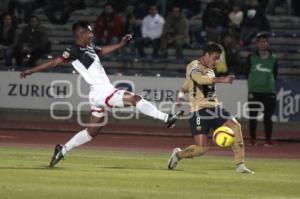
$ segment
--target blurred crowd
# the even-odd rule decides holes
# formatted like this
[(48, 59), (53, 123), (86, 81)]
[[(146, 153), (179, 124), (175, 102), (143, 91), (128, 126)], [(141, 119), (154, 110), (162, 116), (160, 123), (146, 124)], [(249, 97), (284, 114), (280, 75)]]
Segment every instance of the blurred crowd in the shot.
[(72, 12), (78, 9), (84, 9), (84, 0), (1, 0), (0, 5), (1, 22), (0, 25), (0, 59), (4, 60), (4, 64), (9, 68), (14, 65), (18, 67), (33, 67), (39, 59), (51, 52), (51, 43), (46, 30), (43, 26), (38, 16), (34, 15), (34, 11), (39, 8), (43, 9), (45, 14), (50, 22), (57, 24), (66, 24)]
[[(217, 69), (219, 73), (241, 72), (241, 61), (238, 48), (251, 45), (257, 33), (263, 31), (272, 31), (266, 14), (274, 14), (276, 7), (285, 7), (288, 14), (300, 16), (300, 1), (292, 0), (248, 0), (244, 1), (232, 0), (211, 0), (204, 9), (202, 0), (191, 0), (187, 1), (177, 0), (109, 0), (104, 2), (100, 13), (95, 13), (94, 29), (95, 33), (95, 42), (101, 45), (113, 44), (119, 41), (123, 34), (130, 33), (134, 35), (134, 39), (129, 46), (129, 53), (137, 57), (168, 58), (168, 48), (174, 48), (177, 61), (184, 60), (184, 49), (202, 46), (205, 42), (212, 41), (222, 44), (224, 52)], [(36, 61), (51, 51), (51, 42), (38, 16), (33, 15), (34, 11), (41, 8), (50, 22), (54, 24), (66, 24), (74, 10), (85, 9), (87, 3), (83, 0), (2, 0), (0, 4), (1, 21), (0, 28), (0, 59), (4, 59), (5, 65), (9, 67), (13, 65), (25, 67), (35, 65)], [(149, 47), (153, 48), (151, 56), (146, 54), (144, 47)]]

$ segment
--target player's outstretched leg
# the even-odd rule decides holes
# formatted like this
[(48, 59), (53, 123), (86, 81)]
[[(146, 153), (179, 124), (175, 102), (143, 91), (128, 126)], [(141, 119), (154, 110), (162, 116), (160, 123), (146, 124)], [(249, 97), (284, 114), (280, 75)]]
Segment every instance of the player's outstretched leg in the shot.
[(54, 152), (52, 158), (50, 162), (49, 167), (52, 167), (60, 161), (64, 156), (62, 154), (62, 150), (63, 146), (58, 144), (57, 144), (54, 149)]
[(195, 145), (191, 145), (187, 147), (181, 150), (182, 149), (178, 148), (173, 149), (170, 159), (168, 161), (168, 169), (173, 169), (177, 166), (178, 162), (182, 159), (191, 158), (199, 156), (201, 156), (207, 152), (208, 151), (208, 147), (204, 146)]
[(99, 134), (100, 130), (103, 126), (100, 126), (101, 122), (103, 122), (103, 117), (99, 118), (92, 116), (91, 115), (90, 124), (94, 124), (94, 126), (92, 126), (79, 132), (75, 135), (64, 145), (56, 145), (54, 151), (54, 153), (50, 162), (49, 166), (52, 167), (58, 163), (66, 154), (74, 148), (82, 145), (90, 141)]
[(171, 114), (167, 114), (160, 111), (153, 105), (149, 102), (141, 97), (132, 93), (126, 92), (125, 92), (123, 97), (123, 101), (125, 106), (136, 106), (137, 109), (144, 114), (153, 118), (158, 119), (165, 122), (165, 124), (168, 128), (173, 127), (177, 119), (179, 119), (179, 117), (183, 115), (184, 112), (182, 110), (178, 111), (173, 115)]
[(93, 137), (91, 136), (87, 130), (88, 129), (86, 129), (79, 132), (74, 136), (64, 145), (56, 145), (55, 147), (53, 156), (50, 162), (49, 166), (52, 167), (60, 161), (67, 153), (68, 152), (74, 148), (84, 144), (92, 140)]
[(251, 170), (246, 167), (244, 163), (240, 163), (242, 164), (238, 164), (236, 170), (236, 172), (240, 173), (249, 174), (254, 174), (254, 171)]
[(225, 123), (225, 125), (229, 127), (234, 131), (235, 137), (234, 143), (232, 147), (233, 153), (234, 151), (234, 155), (236, 166), (237, 164), (236, 172), (246, 174), (254, 174), (254, 172), (247, 168), (244, 163), (245, 162), (244, 157), (244, 145), (241, 126), (237, 121), (233, 120), (227, 120)]
[(183, 116), (184, 112), (183, 110), (178, 110), (175, 114), (171, 115), (173, 114), (169, 114), (168, 117), (167, 122), (166, 120), (165, 125), (169, 128), (173, 128), (175, 124), (175, 123), (177, 120), (178, 119), (182, 116)]

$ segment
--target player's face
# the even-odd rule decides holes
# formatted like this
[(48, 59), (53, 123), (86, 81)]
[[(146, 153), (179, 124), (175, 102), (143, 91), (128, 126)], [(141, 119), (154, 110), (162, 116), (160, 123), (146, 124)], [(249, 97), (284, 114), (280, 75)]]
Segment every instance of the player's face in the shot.
[(89, 29), (83, 29), (82, 34), (81, 33), (82, 39), (86, 42), (84, 43), (89, 44), (94, 36), (91, 28), (87, 28)]
[(206, 62), (205, 64), (208, 68), (213, 69), (218, 64), (220, 57), (220, 53), (217, 53), (215, 52), (210, 54), (206, 53), (205, 56), (205, 62)]

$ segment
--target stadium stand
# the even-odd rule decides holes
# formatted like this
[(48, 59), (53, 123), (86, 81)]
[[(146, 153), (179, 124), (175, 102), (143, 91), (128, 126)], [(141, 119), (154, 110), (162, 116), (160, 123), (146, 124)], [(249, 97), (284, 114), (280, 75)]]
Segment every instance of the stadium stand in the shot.
[[(148, 58), (139, 58), (132, 54), (127, 50), (117, 56), (109, 56), (102, 60), (103, 64), (108, 67), (105, 68), (109, 74), (135, 75), (152, 76), (185, 76), (185, 63), (186, 63), (195, 58), (201, 53), (201, 47), (203, 44), (196, 43), (185, 47), (184, 52), (184, 60), (176, 60), (174, 48), (168, 50), (169, 57), (166, 59), (160, 58), (156, 59)], [(272, 31), (270, 40), (272, 45), (272, 48), (276, 53), (279, 59), (279, 75), (284, 76), (292, 76), (300, 74), (300, 18), (293, 16), (287, 16), (283, 8), (277, 8), (276, 15), (268, 16), (271, 25)], [(72, 41), (71, 25), (74, 21), (81, 20), (86, 20), (94, 23), (98, 14), (101, 13), (104, 1), (98, 1), (98, 2), (90, 0), (86, 2), (87, 6), (86, 9), (73, 12), (67, 24), (63, 25), (52, 24), (44, 14), (43, 10), (39, 9), (35, 11), (35, 14), (39, 16), (44, 26), (47, 28), (49, 37), (52, 43), (52, 49), (51, 56), (48, 56), (38, 62), (42, 62), (49, 57), (58, 56)], [(245, 47), (242, 47), (240, 54), (243, 60), (245, 59), (254, 47), (253, 45)], [(72, 67), (61, 67), (52, 71), (61, 72), (71, 72), (73, 71)], [(151, 55), (151, 48), (145, 48), (146, 54)], [(191, 25), (197, 23), (197, 21), (189, 20)], [(0, 70), (8, 70), (3, 66), (0, 64)], [(208, 1), (203, 1), (202, 9), (203, 9)]]

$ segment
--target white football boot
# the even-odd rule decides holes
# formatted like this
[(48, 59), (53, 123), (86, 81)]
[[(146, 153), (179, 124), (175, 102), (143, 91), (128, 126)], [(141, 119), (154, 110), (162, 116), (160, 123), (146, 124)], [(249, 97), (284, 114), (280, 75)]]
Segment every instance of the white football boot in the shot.
[(178, 155), (177, 157), (177, 153), (181, 151), (181, 149), (179, 148), (174, 148), (171, 155), (170, 159), (168, 161), (168, 169), (172, 170), (173, 169), (176, 167), (179, 160)]
[(247, 174), (253, 174), (256, 172), (249, 170), (251, 169), (249, 169), (242, 163), (243, 164), (239, 164), (236, 169), (237, 174), (238, 173)]

